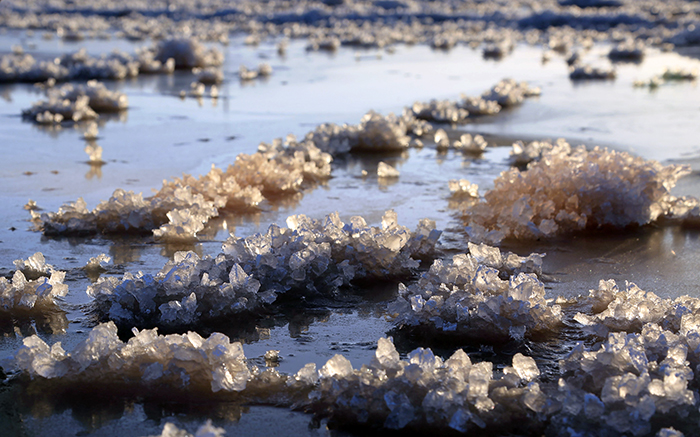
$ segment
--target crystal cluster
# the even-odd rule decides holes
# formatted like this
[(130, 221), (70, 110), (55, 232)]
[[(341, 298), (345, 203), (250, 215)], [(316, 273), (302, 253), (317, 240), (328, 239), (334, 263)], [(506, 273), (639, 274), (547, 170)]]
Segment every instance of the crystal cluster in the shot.
[(44, 100), (34, 103), (32, 107), (23, 111), (23, 116), (39, 123), (44, 123), (51, 118), (55, 123), (64, 120), (76, 122), (98, 118), (98, 113), (117, 112), (128, 108), (128, 100), (126, 94), (116, 91), (109, 91), (102, 83), (92, 79), (85, 85), (77, 85), (67, 84), (59, 88), (50, 88), (47, 92), (48, 100)]
[(559, 154), (567, 154), (571, 153), (571, 145), (561, 138), (554, 142), (546, 141), (533, 141), (526, 144), (520, 140), (513, 143), (509, 157), (511, 164), (517, 166), (522, 166), (534, 161), (538, 161), (545, 152)]
[(210, 85), (222, 83), (224, 79), (224, 74), (222, 68), (212, 67), (205, 68), (195, 68), (191, 71), (195, 74), (197, 82)]
[(460, 341), (499, 342), (544, 336), (552, 332), (562, 321), (561, 308), (546, 301), (544, 286), (537, 278), (541, 271), (543, 254), (530, 254), (527, 258), (511, 253), (502, 253), (498, 248), (469, 243), (470, 254), (457, 254), (450, 260), (436, 260), (427, 272), (416, 282), (408, 286), (399, 285), (399, 296), (389, 309), (398, 330), (428, 338), (451, 337)]
[(272, 68), (269, 64), (265, 63), (261, 63), (257, 69), (249, 69), (245, 66), (241, 65), (239, 69), (239, 77), (241, 81), (246, 81), (253, 80), (258, 78), (262, 78), (269, 77), (272, 73)]
[(377, 174), (379, 178), (398, 178), (400, 174), (399, 170), (392, 166), (383, 162), (379, 162), (377, 169)]
[(479, 196), (478, 191), (478, 185), (471, 183), (465, 179), (461, 179), (457, 180), (450, 180), (448, 184), (451, 193), (453, 198), (477, 198), (477, 200)]
[(448, 199), (448, 207), (451, 209), (465, 211), (479, 201), (478, 185), (471, 183), (465, 179), (460, 179), (458, 180), (450, 180), (448, 184), (450, 192), (450, 196)]
[[(234, 164), (225, 171), (215, 167), (208, 173), (198, 178), (186, 174), (171, 181), (164, 181), (163, 187), (152, 198), (144, 199), (142, 195), (120, 189), (116, 189), (111, 199), (102, 202), (93, 210), (89, 210), (82, 199), (62, 206), (58, 212), (32, 212), (32, 219), (37, 228), (50, 235), (153, 231), (156, 238), (169, 241), (195, 240), (210, 218), (216, 216), (221, 209), (236, 211), (254, 208), (265, 200), (272, 201), (280, 197), (300, 193), (307, 187), (322, 182), (330, 176), (332, 157), (351, 152), (370, 152), (383, 153), (400, 151), (423, 143), (417, 138), (434, 131), (427, 121), (417, 118), (411, 108), (406, 108), (401, 116), (390, 115), (384, 116), (374, 112), (367, 113), (358, 125), (322, 124), (299, 141), (291, 134), (284, 142), (279, 138), (270, 143), (260, 143), (257, 154), (239, 154)], [(505, 79), (484, 95), (499, 105), (514, 105), (536, 92), (525, 84)], [(488, 145), (482, 136), (465, 134), (451, 146), (466, 152), (479, 153)], [(385, 177), (397, 177), (397, 170), (382, 165), (378, 172)], [(440, 133), (449, 144), (445, 130), (439, 130), (435, 137)], [(204, 84), (196, 82), (195, 86), (203, 88)]]
[(634, 81), (634, 87), (642, 87), (655, 88), (669, 82), (694, 81), (698, 78), (698, 70), (694, 69), (690, 70), (686, 69), (678, 69), (665, 68), (662, 74), (657, 75), (646, 81)]
[(212, 425), (211, 420), (208, 420), (207, 422), (198, 428), (194, 434), (191, 434), (186, 431), (179, 428), (171, 422), (169, 422), (164, 425), (162, 433), (151, 437), (223, 437), (225, 434), (225, 430)]
[(531, 87), (525, 82), (517, 82), (511, 79), (503, 79), (490, 90), (483, 93), (481, 97), (472, 97), (462, 96), (462, 101), (453, 102), (448, 100), (440, 101), (434, 100), (427, 103), (416, 102), (411, 109), (416, 118), (442, 123), (465, 123), (470, 116), (491, 115), (500, 112), (501, 108), (519, 105), (528, 97), (539, 95), (541, 90), (535, 87)]
[[(562, 376), (558, 384), (558, 391), (552, 395), (554, 403), (559, 400), (563, 414), (576, 417), (582, 421), (596, 420), (605, 427), (619, 434), (648, 435), (652, 427), (651, 420), (665, 418), (666, 423), (677, 423), (693, 412), (697, 412), (697, 404), (700, 397), (693, 381), (698, 363), (698, 339), (700, 335), (694, 316), (690, 317), (677, 334), (654, 324), (645, 324), (640, 333), (612, 332), (606, 340), (596, 348), (589, 349), (580, 344), (560, 363)], [(556, 417), (557, 422), (563, 418)]]
[[(344, 424), (379, 426), (391, 429), (429, 429), (433, 431), (452, 429), (461, 432), (486, 430), (504, 432), (515, 426), (519, 434), (558, 435), (563, 428), (579, 435), (650, 435), (658, 429), (657, 436), (683, 436), (681, 432), (662, 425), (686, 426), (694, 430), (697, 425), (697, 405), (700, 398), (695, 382), (700, 355), (700, 321), (692, 314), (686, 314), (680, 327), (666, 328), (647, 322), (638, 333), (613, 332), (602, 343), (589, 347), (580, 343), (559, 362), (559, 378), (543, 380), (535, 360), (519, 353), (512, 357), (512, 365), (497, 371), (491, 362), (473, 363), (461, 349), (444, 361), (429, 350), (420, 348), (411, 352), (402, 361), (390, 339), (379, 339), (375, 357), (370, 364), (355, 370), (344, 356), (336, 355), (321, 368), (315, 390), (311, 394), (312, 408), (318, 414)], [(304, 380), (305, 367), (295, 378)]]
[(634, 157), (627, 153), (598, 148), (588, 151), (582, 145), (570, 150), (563, 143), (551, 148), (545, 147), (541, 148), (541, 160), (531, 163), (524, 172), (514, 168), (502, 173), (494, 182), (495, 187), (484, 195), (484, 199), (466, 212), (467, 230), (472, 241), (498, 242), (505, 238), (534, 239), (586, 229), (606, 226), (619, 227), (648, 224), (667, 214), (671, 214), (673, 203), (678, 200), (669, 193), (679, 178), (689, 173), (688, 167), (674, 165), (664, 166), (656, 161)]
[(184, 37), (174, 37), (162, 41), (155, 46), (143, 48), (133, 55), (118, 51), (97, 57), (91, 57), (84, 48), (72, 54), (63, 55), (51, 61), (39, 61), (29, 54), (15, 53), (0, 56), (0, 82), (44, 82), (50, 79), (61, 81), (93, 79), (121, 79), (138, 76), (140, 74), (171, 74), (175, 68), (201, 68), (222, 66), (223, 62), (223, 54), (216, 48), (207, 49), (196, 38)]
[(37, 389), (48, 379), (57, 387), (88, 383), (92, 388), (109, 387), (120, 391), (161, 395), (235, 396), (251, 402), (292, 406), (305, 409), (340, 425), (440, 432), (513, 432), (530, 435), (558, 435), (563, 428), (579, 435), (649, 435), (658, 429), (657, 436), (683, 436), (681, 432), (666, 425), (695, 428), (699, 395), (694, 382), (700, 357), (700, 319), (687, 313), (680, 327), (667, 329), (652, 323), (645, 324), (639, 333), (614, 332), (601, 343), (590, 347), (578, 343), (559, 363), (559, 378), (545, 377), (534, 359), (521, 353), (513, 355), (509, 365), (499, 366), (487, 361), (473, 362), (461, 348), (445, 360), (428, 349), (417, 348), (402, 359), (390, 338), (380, 338), (372, 361), (356, 370), (345, 356), (335, 355), (317, 371), (315, 363), (309, 363), (292, 375), (280, 374), (273, 369), (261, 370), (247, 363), (240, 343), (231, 343), (224, 334), (214, 334), (206, 339), (192, 332), (180, 335), (159, 335), (156, 330), (133, 330), (134, 336), (126, 344), (118, 339), (116, 326), (111, 323), (99, 325), (69, 353), (59, 343), (49, 346), (37, 336), (27, 337), (13, 357), (3, 363), (7, 371), (20, 371), (31, 378)]
[(661, 298), (654, 293), (642, 290), (633, 283), (627, 283), (624, 290), (620, 290), (614, 280), (600, 281), (597, 289), (590, 291), (589, 296), (582, 301), (590, 307), (590, 311), (577, 313), (574, 319), (582, 325), (584, 329), (601, 337), (606, 337), (609, 332), (639, 332), (643, 326), (649, 323), (657, 324), (664, 328), (677, 332), (683, 324), (683, 319), (687, 315), (691, 318), (700, 311), (700, 299), (687, 296), (678, 297), (674, 300)]
[(290, 298), (305, 296), (334, 296), (339, 288), (359, 279), (405, 276), (420, 265), (417, 259), (430, 256), (440, 234), (432, 221), (422, 220), (415, 232), (397, 224), (395, 212), (389, 211), (383, 216), (381, 228), (368, 226), (362, 217), (353, 217), (347, 225), (334, 213), (321, 220), (314, 220), (302, 215), (288, 217), (286, 229), (273, 225), (263, 234), (256, 234), (245, 238), (231, 237), (223, 244), (223, 252), (214, 258), (208, 257), (201, 258), (193, 252), (180, 252), (155, 275), (126, 273), (122, 279), (111, 277), (101, 278), (87, 290), (93, 300), (92, 310), (100, 320), (113, 320), (124, 326), (158, 326), (172, 328), (195, 325), (211, 320), (224, 319), (234, 314), (253, 312), (263, 305), (272, 304), (281, 293)]
[[(539, 89), (530, 87), (524, 82), (519, 83), (510, 79), (505, 79), (478, 98), (463, 97), (463, 102), (445, 101), (416, 102), (412, 106), (405, 108), (400, 117), (393, 114), (383, 116), (372, 111), (366, 114), (358, 125), (348, 125), (324, 124), (306, 135), (305, 141), (309, 141), (322, 150), (334, 156), (350, 152), (387, 152), (400, 151), (417, 144), (418, 138), (433, 132), (434, 128), (428, 122), (452, 123), (465, 121), (470, 115), (469, 111), (474, 110), (474, 115), (493, 114), (499, 112), (501, 107), (517, 105), (523, 102), (523, 98), (539, 94)], [(486, 141), (479, 135), (473, 137), (467, 134), (452, 144), (454, 148), (469, 152), (481, 152), (486, 146)], [(437, 130), (435, 141), (438, 148), (445, 148), (439, 139), (441, 130)]]
[(379, 425), (389, 429), (427, 429), (465, 433), (482, 429), (518, 426), (520, 433), (533, 423), (536, 428), (537, 414), (543, 411), (546, 399), (537, 381), (540, 372), (534, 360), (519, 353), (513, 357), (512, 364), (497, 376), (491, 362), (473, 363), (463, 350), (457, 350), (447, 361), (435, 356), (430, 349), (419, 348), (409, 353), (406, 359), (401, 359), (390, 338), (380, 338), (375, 356), (370, 364), (354, 370), (349, 360), (341, 355), (334, 356), (320, 370), (317, 386), (311, 394), (312, 408), (318, 415), (331, 417), (337, 423), (363, 424), (373, 426)]
[(569, 74), (570, 79), (575, 81), (582, 80), (602, 80), (615, 79), (616, 75), (616, 71), (611, 67), (599, 67), (588, 65), (575, 65), (570, 67)]
[(207, 49), (198, 39), (191, 37), (172, 37), (164, 40), (158, 43), (155, 48), (150, 49), (153, 54), (152, 58), (162, 64), (166, 64), (172, 58), (176, 69), (186, 69), (201, 68), (221, 66), (224, 60), (223, 54), (217, 49), (213, 48)]
[(85, 38), (108, 38), (114, 35), (136, 41), (169, 39), (173, 34), (196, 35), (207, 41), (229, 43), (229, 33), (240, 32), (246, 33), (245, 44), (253, 45), (277, 37), (308, 40), (308, 50), (336, 50), (341, 46), (363, 48), (384, 48), (399, 43), (412, 44), (421, 43), (437, 49), (448, 50), (459, 44), (485, 47), (484, 55), (506, 55), (511, 46), (520, 42), (548, 44), (555, 47), (589, 41), (619, 42), (628, 39), (657, 45), (666, 42), (681, 45), (696, 45), (700, 38), (696, 24), (700, 14), (684, 0), (670, 0), (657, 4), (611, 0), (583, 0), (547, 1), (533, 8), (527, 0), (512, 0), (499, 2), (436, 0), (428, 2), (417, 0), (386, 1), (298, 0), (291, 2), (261, 2), (253, 0), (239, 0), (234, 8), (223, 0), (203, 0), (194, 5), (183, 2), (169, 4), (127, 0), (117, 5), (107, 2), (81, 2), (54, 0), (49, 9), (39, 0), (4, 0), (8, 5), (0, 10), (0, 24), (10, 28), (46, 30), (45, 37), (78, 40)]
[(58, 270), (46, 263), (42, 253), (37, 252), (26, 260), (17, 260), (13, 262), (17, 268), (11, 280), (0, 276), (0, 318), (12, 317), (22, 313), (29, 314), (58, 310), (57, 299), (65, 296), (68, 292), (68, 285), (63, 283), (66, 273)]
[(508, 38), (505, 38), (500, 41), (489, 43), (485, 46), (482, 52), (484, 58), (500, 59), (511, 53), (514, 49), (514, 45), (512, 40)]
[(320, 125), (313, 131), (307, 134), (305, 140), (310, 142), (323, 151), (335, 156), (351, 152), (390, 152), (406, 150), (410, 145), (411, 139), (409, 134), (416, 131), (422, 132), (432, 130), (426, 123), (422, 123), (408, 114), (399, 117), (392, 114), (384, 116), (372, 111), (362, 117), (360, 125), (338, 125), (330, 123)]
[(193, 392), (239, 392), (245, 389), (248, 382), (253, 376), (246, 362), (241, 344), (237, 342), (232, 343), (224, 334), (216, 333), (205, 339), (193, 331), (180, 335), (159, 335), (156, 329), (139, 331), (134, 328), (132, 337), (125, 343), (118, 338), (116, 325), (110, 322), (96, 326), (90, 331), (89, 335), (70, 352), (65, 351), (59, 341), (50, 346), (37, 336), (26, 337), (11, 361), (10, 368), (22, 371), (31, 377), (57, 380), (72, 384), (82, 384), (105, 385), (114, 384), (140, 389), (169, 387), (170, 391), (187, 390)]
[(299, 193), (307, 186), (322, 181), (330, 175), (331, 157), (311, 144), (293, 141), (283, 145), (280, 139), (270, 144), (261, 144), (258, 152), (251, 155), (241, 154), (236, 158), (236, 162), (225, 171), (215, 167), (208, 173), (198, 178), (187, 175), (172, 181), (165, 181), (162, 188), (153, 197), (146, 199), (140, 194), (117, 189), (109, 200), (101, 202), (94, 210), (89, 210), (82, 199), (62, 207), (55, 213), (40, 213), (32, 211), (33, 220), (45, 234), (75, 234), (154, 231), (155, 238), (166, 240), (193, 240), (212, 216), (218, 215), (219, 209), (238, 210), (256, 207), (266, 198), (275, 198)]
[(609, 51), (608, 56), (612, 61), (630, 61), (639, 62), (644, 58), (645, 52), (645, 45), (641, 42), (636, 42), (632, 40), (628, 40), (618, 44)]
[(48, 235), (71, 235), (91, 234), (96, 232), (109, 233), (138, 233), (155, 229), (157, 238), (180, 240), (193, 239), (211, 217), (215, 216), (219, 213), (213, 201), (207, 200), (200, 194), (195, 194), (189, 186), (173, 190), (173, 195), (164, 200), (157, 197), (146, 199), (140, 194), (117, 189), (109, 200), (101, 202), (94, 210), (88, 210), (86, 204), (82, 198), (75, 202), (64, 205), (55, 213), (40, 213), (32, 211), (33, 221)]

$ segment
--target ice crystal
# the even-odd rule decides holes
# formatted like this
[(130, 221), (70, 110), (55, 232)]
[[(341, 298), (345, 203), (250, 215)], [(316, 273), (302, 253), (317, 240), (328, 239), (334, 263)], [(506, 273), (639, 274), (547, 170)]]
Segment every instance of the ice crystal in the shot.
[[(526, 337), (535, 337), (551, 333), (562, 321), (561, 308), (556, 305), (550, 305), (545, 299), (544, 285), (535, 276), (541, 272), (543, 254), (533, 254), (523, 257), (510, 253), (502, 253), (497, 247), (469, 244), (470, 254), (457, 254), (450, 260), (436, 260), (427, 272), (414, 284), (399, 287), (399, 296), (389, 309), (398, 330), (416, 333), (427, 337), (440, 336), (457, 338), (461, 341), (502, 342), (512, 339), (519, 341)], [(509, 276), (507, 280), (500, 279), (502, 275)]]
[(189, 433), (185, 430), (178, 428), (174, 423), (169, 422), (164, 425), (162, 433), (153, 437), (222, 437), (226, 434), (224, 429), (213, 426), (211, 420), (207, 420), (207, 422), (198, 428), (194, 434)]
[[(98, 118), (98, 113), (117, 112), (128, 108), (128, 100), (125, 94), (115, 91), (109, 91), (103, 83), (91, 79), (86, 85), (77, 85), (67, 84), (59, 88), (52, 88), (47, 91), (48, 99), (34, 103), (31, 108), (23, 111), (23, 116), (39, 123), (46, 123), (52, 118), (51, 122), (59, 122), (63, 120), (68, 120), (76, 122)], [(91, 139), (97, 136), (96, 133)]]
[(153, 58), (158, 61), (164, 64), (170, 59), (174, 59), (175, 68), (187, 68), (187, 69), (219, 66), (223, 64), (223, 55), (219, 50), (214, 48), (208, 49), (195, 38), (179, 38), (175, 37), (162, 41), (156, 46)]
[(110, 322), (94, 327), (87, 337), (70, 352), (65, 351), (59, 342), (50, 347), (37, 336), (27, 337), (14, 356), (12, 366), (34, 378), (54, 379), (84, 384), (118, 384), (142, 388), (155, 387), (169, 387), (174, 390), (238, 391), (242, 391), (253, 376), (246, 363), (241, 344), (237, 342), (231, 343), (225, 335), (216, 333), (205, 339), (193, 332), (180, 335), (159, 335), (156, 330), (133, 330), (134, 336), (125, 343), (118, 338), (116, 325)]
[(32, 55), (13, 53), (0, 57), (0, 82), (44, 82), (50, 79), (60, 81), (92, 79), (123, 79), (129, 77), (135, 77), (141, 74), (163, 74), (172, 73), (175, 68), (215, 67), (223, 64), (223, 54), (216, 48), (206, 49), (197, 39), (188, 37), (173, 37), (162, 41), (153, 47), (142, 48), (133, 55), (118, 51), (97, 57), (90, 56), (85, 49), (59, 57), (54, 61), (37, 61)]
[(371, 227), (360, 217), (353, 217), (348, 224), (342, 222), (336, 212), (318, 221), (302, 215), (288, 217), (286, 229), (272, 224), (266, 233), (253, 235), (245, 238), (231, 237), (224, 243), (222, 253), (214, 258), (208, 257), (201, 258), (193, 252), (179, 252), (156, 276), (126, 273), (121, 280), (113, 277), (101, 278), (87, 290), (94, 299), (93, 310), (101, 320), (113, 320), (122, 325), (178, 327), (195, 325), (213, 319), (220, 319), (234, 314), (254, 311), (261, 306), (273, 303), (281, 293), (289, 296), (318, 295), (333, 296), (339, 288), (357, 279), (405, 276), (418, 266), (417, 258), (430, 256), (440, 234), (435, 228), (435, 224), (427, 220), (422, 221), (415, 233), (398, 224), (394, 211), (384, 214), (381, 227)]
[(458, 198), (479, 198), (478, 189), (478, 185), (471, 183), (465, 179), (461, 179), (459, 180), (449, 180), (449, 188), (451, 193), (453, 197)]
[(378, 177), (383, 178), (398, 178), (400, 174), (398, 170), (390, 165), (380, 161), (378, 165), (377, 172)]
[[(390, 115), (386, 117), (371, 111), (363, 117), (359, 125), (344, 125), (324, 124), (307, 134), (301, 142), (291, 135), (285, 143), (280, 139), (260, 144), (257, 153), (238, 155), (234, 164), (225, 171), (215, 167), (207, 174), (196, 178), (186, 174), (171, 181), (164, 181), (163, 187), (153, 197), (144, 199), (142, 195), (121, 189), (115, 190), (111, 199), (102, 202), (93, 210), (89, 210), (82, 199), (62, 206), (57, 213), (32, 213), (32, 221), (46, 234), (79, 234), (153, 231), (156, 238), (173, 241), (195, 240), (210, 218), (218, 215), (220, 209), (235, 210), (255, 208), (264, 200), (300, 193), (306, 187), (320, 182), (330, 177), (332, 157), (351, 152), (375, 152), (384, 153), (404, 150), (410, 146), (423, 143), (417, 138), (432, 131), (432, 126), (419, 118), (408, 107), (401, 116)], [(524, 83), (504, 80), (484, 95), (484, 99), (489, 99), (499, 105), (512, 105), (537, 92)], [(483, 137), (464, 134), (453, 146), (463, 151), (480, 153), (487, 145)], [(395, 177), (396, 173), (381, 164), (380, 177)], [(204, 94), (204, 84), (193, 83), (193, 91), (198, 97)], [(450, 144), (444, 129), (439, 135), (439, 143)], [(99, 151), (94, 148), (87, 153)]]
[[(687, 167), (674, 165), (664, 166), (655, 161), (634, 157), (627, 153), (598, 148), (588, 151), (582, 145), (571, 150), (564, 143), (548, 147), (537, 147), (532, 154), (541, 154), (541, 160), (531, 163), (524, 172), (514, 168), (504, 172), (495, 180), (494, 188), (484, 195), (484, 200), (467, 211), (465, 216), (470, 237), (474, 241), (498, 242), (504, 238), (532, 239), (603, 226), (623, 227), (634, 224), (643, 225), (653, 222), (663, 215), (670, 215), (674, 213), (673, 205), (680, 200), (670, 195), (670, 190), (679, 178), (689, 173)], [(523, 151), (520, 156), (531, 154)]]
[(616, 72), (612, 67), (608, 68), (602, 67), (596, 67), (588, 65), (575, 65), (570, 68), (569, 76), (571, 80), (603, 80), (614, 79), (616, 76)]
[[(59, 308), (57, 299), (64, 297), (68, 292), (68, 285), (64, 284), (65, 272), (57, 270), (52, 266), (46, 263), (42, 253), (37, 252), (26, 260), (17, 260), (13, 262), (17, 268), (10, 281), (4, 277), (0, 277), (0, 318), (5, 319), (23, 315), (34, 316), (57, 312)], [(60, 326), (56, 325), (56, 332), (63, 330)]]
[(629, 40), (621, 43), (612, 48), (608, 54), (609, 58), (614, 61), (630, 61), (639, 62), (644, 58), (645, 52), (645, 47), (644, 43)]
[(533, 421), (546, 399), (536, 382), (525, 385), (529, 379), (537, 376), (536, 366), (520, 354), (514, 358), (514, 368), (522, 369), (520, 361), (527, 362), (526, 379), (516, 375), (495, 376), (491, 362), (472, 363), (463, 350), (458, 350), (447, 360), (436, 357), (430, 349), (417, 349), (409, 353), (405, 360), (400, 359), (391, 340), (384, 338), (379, 340), (375, 359), (369, 364), (355, 370), (341, 354), (331, 358), (321, 371), (317, 386), (311, 394), (312, 409), (322, 416), (327, 416), (340, 423), (380, 425), (390, 429), (420, 429), (427, 426), (437, 431), (452, 429), (461, 432), (492, 426), (504, 419)]
[(691, 81), (695, 81), (698, 77), (698, 70), (696, 69), (691, 70), (685, 69), (677, 69), (666, 68), (661, 74), (657, 75), (646, 81), (634, 81), (634, 87), (641, 87), (656, 88), (668, 82)]
[(303, 190), (305, 186), (322, 181), (330, 175), (331, 157), (311, 144), (294, 142), (284, 147), (280, 140), (270, 144), (261, 144), (260, 151), (251, 155), (241, 154), (236, 158), (236, 162), (225, 171), (213, 166), (210, 172), (198, 178), (185, 174), (182, 178), (164, 182), (163, 187), (152, 198), (144, 199), (142, 195), (120, 189), (116, 190), (110, 199), (102, 202), (93, 210), (89, 210), (82, 198), (72, 204), (65, 205), (55, 213), (33, 213), (33, 219), (45, 234), (66, 234), (132, 232), (154, 231), (156, 238), (167, 240), (193, 240), (212, 216), (217, 216), (220, 209), (238, 210), (255, 207), (267, 196), (275, 196), (295, 194)]
[(503, 79), (490, 90), (485, 92), (479, 97), (471, 97), (462, 95), (462, 101), (453, 101), (447, 100), (441, 101), (433, 100), (427, 103), (421, 102), (414, 103), (410, 109), (416, 118), (426, 120), (443, 123), (465, 123), (470, 116), (491, 115), (498, 113), (502, 107), (511, 107), (522, 103), (526, 97), (536, 96), (541, 92), (539, 88), (531, 87), (525, 82), (519, 83), (511, 79)]

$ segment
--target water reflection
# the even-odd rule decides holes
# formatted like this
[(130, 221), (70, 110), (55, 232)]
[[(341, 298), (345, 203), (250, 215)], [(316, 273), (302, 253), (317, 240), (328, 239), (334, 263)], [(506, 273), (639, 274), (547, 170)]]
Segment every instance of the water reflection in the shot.
[(53, 304), (42, 303), (31, 310), (20, 310), (14, 309), (11, 314), (4, 312), (0, 312), (0, 334), (7, 336), (18, 335), (16, 336), (25, 337), (37, 334), (65, 334), (69, 324), (66, 312), (60, 309), (57, 305)]
[(144, 244), (142, 239), (131, 238), (127, 237), (116, 237), (112, 239), (112, 243), (109, 248), (109, 253), (115, 265), (124, 265), (133, 264), (139, 262), (144, 248)]
[(117, 123), (126, 124), (128, 121), (128, 110), (118, 111), (120, 112), (108, 113), (104, 113), (100, 114), (98, 119), (91, 121), (74, 122), (70, 121), (64, 121), (60, 123), (36, 123), (32, 120), (23, 119), (23, 121), (32, 124), (32, 128), (42, 133), (46, 134), (55, 140), (62, 132), (73, 132), (77, 131), (81, 133), (85, 133), (87, 128), (92, 124), (96, 124), (98, 128), (103, 128), (109, 123)]
[(696, 286), (700, 279), (697, 266), (700, 261), (700, 230), (673, 225), (656, 224), (643, 227), (632, 226), (622, 230), (603, 230), (582, 232), (550, 240), (523, 242), (505, 242), (502, 248), (521, 254), (534, 252), (548, 253), (544, 260), (544, 271), (550, 276), (552, 295), (572, 296), (578, 294), (585, 294), (602, 279), (614, 279), (620, 283), (627, 281), (633, 282), (644, 290), (653, 292), (664, 298), (675, 298), (682, 295), (700, 296)]
[[(139, 394), (132, 390), (116, 387), (94, 389), (79, 383), (74, 385), (54, 383), (44, 380), (29, 381), (21, 377), (0, 393), (0, 405), (9, 407), (4, 413), (15, 417), (14, 421), (19, 422), (23, 416), (29, 416), (34, 420), (41, 420), (68, 413), (82, 431), (76, 430), (78, 435), (97, 432), (106, 426), (119, 421), (120, 428), (138, 425), (141, 429), (145, 420), (154, 422), (158, 426), (168, 418), (177, 417), (180, 421), (184, 415), (187, 422), (203, 422), (208, 419), (220, 424), (237, 423), (249, 409), (243, 405), (243, 400), (227, 400), (221, 396), (183, 392), (166, 396), (159, 394), (157, 390)], [(229, 398), (241, 398), (233, 394)], [(31, 429), (32, 420), (27, 422)]]

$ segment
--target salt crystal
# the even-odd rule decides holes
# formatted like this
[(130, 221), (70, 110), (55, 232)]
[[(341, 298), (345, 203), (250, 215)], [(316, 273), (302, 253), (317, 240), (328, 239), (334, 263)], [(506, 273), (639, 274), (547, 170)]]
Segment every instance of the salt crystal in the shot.
[(391, 166), (385, 163), (380, 161), (378, 165), (377, 172), (378, 177), (383, 178), (398, 178), (400, 174), (398, 170)]
[(346, 377), (350, 375), (353, 371), (352, 366), (349, 360), (341, 355), (337, 354), (330, 358), (326, 363), (319, 371), (319, 375), (323, 378), (342, 377)]
[(518, 352), (513, 358), (513, 362), (512, 363), (513, 367), (520, 378), (526, 381), (531, 381), (540, 375), (540, 372), (533, 358), (524, 356)]
[(399, 355), (395, 348), (391, 338), (380, 338), (378, 341), (377, 349), (375, 353), (375, 358), (380, 366), (389, 369), (397, 369), (399, 364)]

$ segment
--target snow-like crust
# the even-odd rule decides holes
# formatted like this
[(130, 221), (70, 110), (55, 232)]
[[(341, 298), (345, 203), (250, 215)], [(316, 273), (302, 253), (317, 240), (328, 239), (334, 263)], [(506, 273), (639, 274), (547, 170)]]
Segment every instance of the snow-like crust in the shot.
[(84, 48), (74, 53), (62, 55), (54, 60), (37, 60), (32, 55), (23, 53), (12, 53), (0, 56), (0, 82), (37, 82), (99, 79), (100, 80), (119, 80), (145, 74), (168, 74), (173, 72), (175, 68), (201, 68), (218, 67), (223, 64), (223, 54), (218, 48), (207, 48), (194, 37), (174, 37), (162, 41), (154, 46), (141, 48), (134, 55), (116, 50), (98, 57), (90, 56)]
[[(306, 38), (308, 50), (337, 50), (340, 46), (384, 48), (397, 43), (424, 43), (436, 49), (448, 50), (459, 44), (481, 45), (485, 56), (506, 56), (514, 44), (522, 41), (562, 49), (592, 41), (618, 42), (622, 41), (658, 45), (666, 44), (691, 45), (700, 42), (699, 12), (681, 0), (672, 0), (663, 2), (602, 0), (540, 1), (534, 6), (530, 0), (513, 0), (501, 2), (486, 2), (475, 0), (439, 0), (428, 2), (416, 0), (388, 1), (354, 0), (310, 0), (258, 2), (251, 0), (237, 2), (235, 7), (222, 0), (209, 0), (192, 4), (185, 1), (165, 2), (147, 2), (132, 0), (119, 3), (53, 1), (48, 9), (40, 0), (25, 1), (6, 0), (0, 10), (0, 24), (17, 29), (47, 29), (46, 36), (74, 40), (86, 38), (109, 38), (113, 35), (133, 40), (181, 40), (195, 34), (203, 40), (227, 44), (231, 33), (246, 33), (245, 44), (255, 45), (273, 37)], [(176, 43), (177, 53), (190, 48), (187, 43)], [(184, 57), (182, 65), (193, 65), (192, 57)]]

